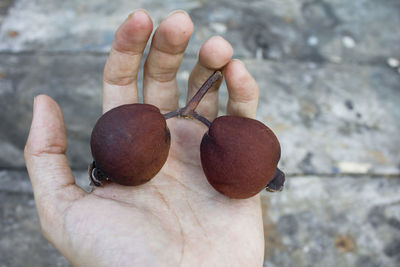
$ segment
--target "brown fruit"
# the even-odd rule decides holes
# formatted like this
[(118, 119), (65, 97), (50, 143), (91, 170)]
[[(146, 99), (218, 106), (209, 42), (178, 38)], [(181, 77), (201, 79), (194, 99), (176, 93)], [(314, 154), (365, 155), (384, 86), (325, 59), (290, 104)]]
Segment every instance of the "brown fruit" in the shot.
[(201, 161), (204, 172), (209, 182), (216, 190), (225, 195), (232, 198), (248, 198), (255, 195), (265, 188), (273, 178), (280, 156), (280, 144), (274, 133), (267, 126), (256, 120), (247, 118), (232, 116), (222, 116), (215, 119), (212, 123), (208, 132), (204, 136), (201, 143)]
[(170, 144), (170, 134), (166, 124), (166, 120), (157, 107), (147, 104), (131, 104), (119, 106), (105, 113), (97, 122), (92, 132), (91, 139), (91, 149), (96, 171), (109, 180), (122, 185), (140, 185), (152, 179), (160, 170), (166, 161), (168, 156)]

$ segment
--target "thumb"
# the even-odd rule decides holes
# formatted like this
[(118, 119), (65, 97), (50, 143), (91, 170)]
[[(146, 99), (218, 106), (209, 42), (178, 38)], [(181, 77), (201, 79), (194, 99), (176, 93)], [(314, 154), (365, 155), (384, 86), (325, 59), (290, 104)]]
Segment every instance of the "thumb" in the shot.
[(67, 145), (64, 122), (61, 110), (55, 101), (51, 98), (45, 95), (40, 95), (35, 97), (34, 104), (33, 118), (29, 135), (24, 151), (25, 161), (33, 188), (34, 195), (40, 219), (43, 227), (43, 223), (51, 222), (55, 219), (61, 217), (59, 213), (63, 211), (70, 205), (72, 201), (76, 200), (85, 194), (83, 190), (76, 186), (74, 177), (70, 168), (65, 154)]

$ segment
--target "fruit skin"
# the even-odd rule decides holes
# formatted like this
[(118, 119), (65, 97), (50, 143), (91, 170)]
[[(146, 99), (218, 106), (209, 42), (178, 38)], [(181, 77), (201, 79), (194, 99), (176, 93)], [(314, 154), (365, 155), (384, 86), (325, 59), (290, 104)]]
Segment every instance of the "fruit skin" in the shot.
[(152, 179), (160, 170), (166, 161), (168, 156), (171, 138), (170, 133), (167, 127), (165, 118), (157, 107), (147, 104), (129, 104), (117, 107), (107, 112), (98, 120), (93, 129), (90, 142), (91, 146), (92, 155), (97, 167), (113, 182), (123, 185), (140, 185)]
[(272, 180), (280, 157), (280, 144), (274, 133), (267, 126), (256, 120), (247, 118), (232, 116), (222, 116), (215, 119), (212, 123), (208, 132), (203, 137), (200, 148), (201, 156), (201, 161), (204, 172), (210, 184), (219, 192), (231, 198), (245, 199), (255, 195), (265, 188), (268, 183)]

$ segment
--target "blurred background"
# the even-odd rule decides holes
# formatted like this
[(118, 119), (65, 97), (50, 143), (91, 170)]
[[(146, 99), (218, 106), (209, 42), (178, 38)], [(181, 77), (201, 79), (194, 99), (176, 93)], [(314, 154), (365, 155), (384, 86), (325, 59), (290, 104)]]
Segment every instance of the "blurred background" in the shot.
[[(394, 0), (252, 0), (248, 1), (230, 0), (117, 0), (57, 1), (35, 0), (0, 0), (0, 266), (71, 266), (41, 235), (30, 184), (24, 165), (23, 150), (30, 124), (33, 97), (40, 93), (49, 94), (60, 104), (65, 116), (69, 144), (68, 157), (80, 185), (88, 187), (86, 170), (90, 159), (89, 138), (92, 127), (101, 112), (101, 80), (103, 68), (116, 28), (136, 8), (146, 8), (152, 17), (155, 27), (173, 9), (185, 9), (194, 20), (195, 30), (178, 76), (181, 100), (185, 99), (186, 82), (201, 44), (212, 35), (221, 35), (231, 43), (235, 50), (235, 57), (244, 61), (260, 85), (260, 99), (258, 118), (274, 130), (281, 141), (282, 155), (280, 166), (288, 175), (285, 189), (280, 193), (262, 193), (263, 210), (266, 246), (265, 253), (265, 266), (400, 266), (400, 0)], [(223, 115), (228, 93), (224, 86), (221, 90), (220, 113)]]

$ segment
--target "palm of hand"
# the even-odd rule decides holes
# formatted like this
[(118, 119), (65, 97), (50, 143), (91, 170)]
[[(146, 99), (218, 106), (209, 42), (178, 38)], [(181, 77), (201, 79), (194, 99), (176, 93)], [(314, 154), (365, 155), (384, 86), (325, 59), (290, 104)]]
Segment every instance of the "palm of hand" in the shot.
[(94, 262), (102, 262), (109, 266), (137, 265), (150, 266), (257, 266), (262, 262), (263, 242), (259, 197), (243, 200), (230, 199), (216, 192), (207, 182), (200, 164), (199, 147), (201, 138), (206, 129), (202, 124), (186, 119), (172, 119), (167, 122), (171, 131), (172, 141), (168, 161), (159, 174), (148, 183), (138, 187), (129, 187), (112, 184), (95, 189), (92, 194), (78, 200), (65, 212), (66, 238), (79, 256), (71, 260), (85, 266), (89, 266)]
[[(35, 200), (43, 233), (67, 259), (76, 266), (259, 266), (263, 263), (264, 240), (259, 196), (244, 200), (229, 199), (216, 191), (208, 184), (200, 163), (200, 142), (206, 128), (203, 124), (189, 119), (173, 118), (167, 121), (171, 134), (171, 146), (167, 162), (158, 174), (148, 183), (135, 187), (122, 186), (111, 183), (96, 188), (89, 194), (77, 187), (65, 154), (66, 146), (65, 128), (60, 107), (48, 96), (35, 97), (33, 122), (25, 149), (26, 164), (33, 187)], [(156, 105), (165, 113), (178, 108), (177, 87), (175, 77), (193, 28), (190, 18), (185, 13), (176, 12), (163, 21), (155, 32), (144, 70), (143, 85), (144, 102)], [(142, 54), (152, 31), (151, 19), (144, 11), (137, 11), (122, 24), (115, 37), (112, 50), (105, 66), (103, 89), (103, 111), (119, 105), (138, 102), (136, 79)], [(231, 59), (233, 51), (229, 43), (217, 36), (207, 41), (200, 50), (199, 59), (189, 78), (189, 96), (193, 94), (214, 70), (223, 68), (229, 95), (227, 114), (254, 118), (258, 99), (258, 86), (242, 63)], [(205, 95), (197, 110), (200, 114), (213, 121), (218, 111), (218, 98), (216, 94), (219, 84)]]

